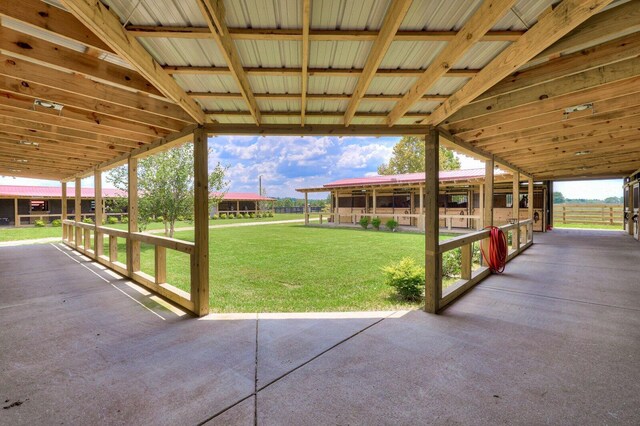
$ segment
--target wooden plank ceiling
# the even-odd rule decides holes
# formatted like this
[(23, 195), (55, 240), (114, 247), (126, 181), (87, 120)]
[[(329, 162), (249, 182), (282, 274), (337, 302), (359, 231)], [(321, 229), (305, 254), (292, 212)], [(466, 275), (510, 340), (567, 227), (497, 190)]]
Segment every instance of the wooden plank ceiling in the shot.
[[(438, 126), (470, 152), (496, 156), (496, 160), (540, 179), (624, 176), (640, 166), (640, 0), (551, 0), (543, 1), (489, 0), (473, 2), (472, 12), (444, 0), (430, 2), (373, 0), (369, 26), (357, 26), (358, 7), (324, 11), (319, 0), (300, 0), (296, 13), (284, 7), (293, 3), (275, 0), (268, 11), (256, 0), (241, 2), (206, 0), (163, 0), (164, 10), (151, 0), (54, 0), (56, 7), (39, 0), (0, 2), (0, 175), (66, 180), (85, 175), (95, 168), (114, 164), (129, 153), (160, 145), (163, 139), (205, 123), (212, 133), (273, 134), (418, 134), (429, 125)], [(176, 25), (167, 18), (183, 14), (185, 25)], [(415, 22), (441, 13), (438, 23)], [(325, 22), (332, 13), (337, 14), (335, 27)], [(241, 12), (249, 17), (243, 25), (239, 24)]]

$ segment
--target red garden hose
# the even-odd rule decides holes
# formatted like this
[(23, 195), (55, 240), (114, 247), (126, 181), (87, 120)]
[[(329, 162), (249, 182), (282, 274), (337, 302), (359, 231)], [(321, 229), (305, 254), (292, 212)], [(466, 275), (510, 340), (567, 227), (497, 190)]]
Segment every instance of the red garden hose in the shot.
[(489, 229), (490, 233), (488, 249), (488, 257), (483, 247), (481, 246), (482, 255), (485, 261), (492, 272), (500, 274), (504, 271), (507, 259), (508, 251), (508, 244), (506, 235), (499, 227), (491, 226), (484, 229)]

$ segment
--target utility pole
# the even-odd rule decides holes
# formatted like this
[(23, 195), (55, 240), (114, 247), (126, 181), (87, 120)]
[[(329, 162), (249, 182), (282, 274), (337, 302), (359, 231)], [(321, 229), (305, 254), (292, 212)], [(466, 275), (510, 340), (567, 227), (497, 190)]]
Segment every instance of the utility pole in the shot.
[(261, 196), (263, 195), (262, 190), (262, 175), (259, 175), (259, 195)]

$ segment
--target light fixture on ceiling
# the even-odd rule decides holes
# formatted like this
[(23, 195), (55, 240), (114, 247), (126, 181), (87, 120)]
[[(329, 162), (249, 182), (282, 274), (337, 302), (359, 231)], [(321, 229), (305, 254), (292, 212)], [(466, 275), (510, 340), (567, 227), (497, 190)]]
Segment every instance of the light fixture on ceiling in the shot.
[(587, 103), (583, 104), (577, 105), (570, 107), (564, 109), (564, 114), (567, 115), (574, 112), (584, 111), (589, 109), (593, 109), (593, 103)]
[(37, 147), (39, 146), (39, 143), (26, 140), (22, 139), (24, 140), (21, 140), (17, 143), (20, 145), (32, 146)]
[(28, 160), (26, 159), (16, 159), (14, 160), (18, 163), (24, 164), (28, 162)]
[(579, 151), (575, 152), (576, 157), (577, 156), (581, 156), (591, 154), (591, 151), (589, 150), (582, 150), (584, 151)]
[(40, 99), (35, 99), (34, 102), (34, 107), (39, 106), (46, 109), (52, 109), (50, 110), (60, 111), (63, 109), (64, 105), (55, 102), (42, 100)]
[(17, 169), (9, 169), (9, 171), (16, 173), (18, 173), (22, 171), (23, 170)]

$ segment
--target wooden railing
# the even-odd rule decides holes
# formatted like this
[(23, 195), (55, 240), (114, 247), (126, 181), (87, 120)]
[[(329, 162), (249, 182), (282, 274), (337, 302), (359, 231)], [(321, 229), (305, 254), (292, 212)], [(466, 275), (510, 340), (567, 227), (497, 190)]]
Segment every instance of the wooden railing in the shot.
[(215, 214), (219, 215), (223, 214), (230, 215), (228, 214), (233, 214), (237, 216), (239, 214), (249, 214), (253, 213), (254, 215), (260, 213), (260, 214), (264, 214), (273, 213), (273, 210), (241, 210), (239, 211), (230, 210), (226, 211), (216, 211)]
[[(43, 220), (44, 218), (48, 218), (50, 223), (53, 220), (58, 219), (62, 220), (62, 213), (33, 213), (27, 214), (17, 215), (15, 221), (15, 226), (17, 227), (22, 226), (21, 220), (26, 218), (29, 219)], [(102, 214), (105, 218), (109, 216), (127, 216), (127, 213), (115, 213), (111, 212)], [(85, 220), (86, 218), (90, 218), (95, 217), (95, 213), (81, 213), (81, 220)], [(73, 213), (69, 213), (70, 216)]]
[[(439, 309), (445, 307), (491, 273), (488, 267), (480, 265), (474, 272), (473, 267), (473, 244), (487, 239), (490, 234), (490, 230), (481, 230), (444, 241), (439, 243), (439, 259), (442, 266), (442, 254), (454, 250), (461, 249), (460, 279), (446, 288), (443, 288), (442, 274), (437, 278), (441, 296), (438, 302)], [(507, 259), (509, 261), (533, 244), (533, 220), (528, 219), (517, 223), (505, 225), (499, 227), (506, 234), (508, 239), (512, 242)], [(519, 234), (519, 238), (515, 237)]]
[[(323, 216), (332, 217), (340, 216), (341, 217), (350, 217), (350, 219), (347, 223), (357, 224), (360, 217), (368, 217), (372, 218), (377, 217), (381, 219), (386, 218), (391, 218), (400, 223), (401, 218), (405, 218), (417, 219), (417, 228), (424, 231), (423, 221), (424, 215), (418, 214), (380, 213), (382, 214), (364, 213), (338, 214), (334, 213), (319, 213), (319, 224), (323, 224)], [(453, 227), (453, 221), (462, 219), (467, 220), (468, 226), (472, 220), (473, 222), (473, 226), (469, 226), (468, 229), (475, 229), (476, 225), (476, 221), (482, 218), (480, 215), (464, 215), (466, 216), (451, 214), (442, 214), (438, 217), (445, 220), (445, 225), (450, 231)], [(399, 225), (403, 227), (407, 225)]]
[(554, 222), (557, 224), (579, 224), (577, 223), (600, 225), (618, 225), (623, 226), (624, 212), (624, 206), (621, 204), (554, 204)]
[[(189, 293), (167, 283), (166, 264), (166, 250), (170, 249), (190, 255), (190, 273), (193, 278), (195, 243), (138, 232), (129, 233), (128, 231), (68, 220), (64, 220), (62, 224), (63, 228), (63, 242), (88, 257), (110, 268), (159, 294), (169, 300), (192, 312), (194, 311), (194, 304)], [(153, 245), (155, 250), (154, 263), (154, 275), (144, 273), (138, 268), (131, 270), (126, 266), (134, 263), (128, 261), (124, 263), (118, 261), (118, 238), (122, 238), (128, 242), (133, 241)], [(104, 236), (108, 236), (107, 245), (108, 249), (107, 254), (103, 254), (103, 246)], [(92, 233), (95, 237), (93, 245), (91, 239)]]

